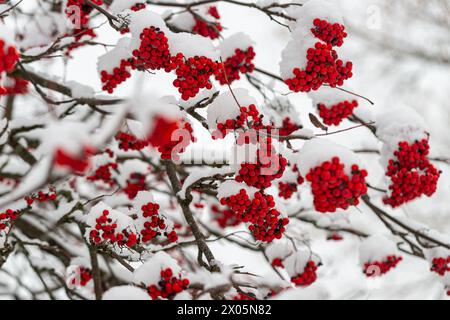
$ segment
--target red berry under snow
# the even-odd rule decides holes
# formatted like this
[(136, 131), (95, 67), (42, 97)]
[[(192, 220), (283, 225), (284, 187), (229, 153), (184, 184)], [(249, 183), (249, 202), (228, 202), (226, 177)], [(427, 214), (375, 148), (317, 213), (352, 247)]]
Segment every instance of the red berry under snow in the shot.
[(295, 77), (284, 81), (288, 85), (289, 89), (295, 92), (307, 92), (319, 89), (323, 84), (327, 84), (333, 87), (343, 85), (344, 81), (352, 77), (352, 70), (353, 66), (351, 62), (344, 63), (338, 56), (335, 50), (333, 50), (331, 44), (325, 44), (317, 41), (314, 48), (309, 48), (307, 51), (307, 63), (305, 69), (295, 68), (293, 71)]
[(390, 195), (383, 199), (384, 203), (393, 207), (397, 207), (407, 202), (417, 198), (423, 195), (430, 196), (435, 193), (440, 173), (430, 162), (428, 158), (429, 146), (427, 139), (423, 139), (410, 144), (405, 141), (398, 143), (398, 150), (394, 152), (395, 159), (389, 159), (389, 164), (387, 169), (386, 176), (390, 177), (391, 183), (389, 187)]
[(363, 195), (367, 193), (367, 187), (365, 181), (367, 174), (367, 170), (360, 170), (357, 165), (352, 165), (351, 170), (351, 176), (347, 175), (344, 170), (345, 165), (341, 163), (339, 157), (334, 157), (331, 161), (327, 161), (315, 168), (312, 168), (306, 176), (306, 180), (311, 182), (311, 187), (314, 198), (314, 206), (317, 211), (322, 212), (334, 212), (338, 209), (342, 209), (346, 210), (350, 205), (359, 205), (359, 198)]

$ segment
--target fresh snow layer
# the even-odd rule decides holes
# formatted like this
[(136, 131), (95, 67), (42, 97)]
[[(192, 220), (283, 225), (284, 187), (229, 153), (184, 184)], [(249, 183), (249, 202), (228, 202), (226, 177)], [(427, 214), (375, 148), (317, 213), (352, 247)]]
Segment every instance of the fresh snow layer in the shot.
[(360, 165), (360, 160), (354, 152), (340, 145), (324, 139), (315, 138), (305, 142), (304, 146), (300, 151), (296, 162), (302, 176), (306, 176), (310, 170), (320, 165), (326, 161), (331, 161), (333, 157), (339, 157), (340, 162), (344, 164), (344, 170), (348, 176), (351, 174), (351, 166), (354, 164)]
[(254, 44), (254, 43), (249, 36), (242, 32), (240, 32), (232, 35), (221, 42), (218, 48), (220, 51), (220, 55), (223, 61), (230, 57), (231, 57), (235, 54), (235, 50), (238, 49), (245, 51)]
[(364, 239), (360, 246), (359, 250), (360, 264), (363, 265), (367, 262), (382, 261), (386, 260), (387, 257), (391, 255), (398, 255), (398, 249), (394, 241), (391, 240), (383, 235), (377, 234)]
[(250, 97), (248, 89), (237, 88), (232, 90), (234, 92), (228, 91), (219, 95), (210, 105), (207, 110), (207, 120), (209, 128), (213, 129), (217, 128), (217, 123), (223, 123), (229, 119), (233, 119), (237, 118), (240, 114), (240, 110), (239, 105), (248, 107), (249, 105), (254, 104), (256, 105), (256, 100)]
[(104, 292), (102, 299), (105, 300), (150, 300), (150, 296), (143, 290), (134, 286), (128, 285), (119, 286), (113, 287)]

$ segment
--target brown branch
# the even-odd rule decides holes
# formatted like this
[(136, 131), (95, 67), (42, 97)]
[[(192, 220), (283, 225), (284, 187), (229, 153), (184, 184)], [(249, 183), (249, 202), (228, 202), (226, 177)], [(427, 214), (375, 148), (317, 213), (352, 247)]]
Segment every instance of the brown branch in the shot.
[(173, 191), (177, 198), (179, 204), (182, 210), (183, 214), (193, 233), (196, 240), (199, 251), (199, 263), (201, 260), (201, 256), (203, 253), (208, 261), (209, 266), (206, 266), (208, 270), (215, 272), (219, 272), (220, 270), (219, 266), (217, 265), (213, 254), (205, 241), (205, 237), (201, 231), (189, 207), (189, 200), (181, 199), (178, 195), (178, 193), (181, 189), (181, 184), (177, 175), (175, 165), (171, 160), (165, 160), (164, 162), (167, 172)]

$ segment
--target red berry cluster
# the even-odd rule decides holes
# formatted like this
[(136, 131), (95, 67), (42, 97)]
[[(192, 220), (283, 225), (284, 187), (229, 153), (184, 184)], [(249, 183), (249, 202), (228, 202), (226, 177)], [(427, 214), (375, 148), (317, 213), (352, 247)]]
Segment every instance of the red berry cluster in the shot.
[(214, 18), (216, 19), (220, 19), (220, 15), (216, 6), (210, 6), (208, 9), (208, 14)]
[(345, 31), (345, 27), (341, 24), (337, 23), (332, 24), (325, 20), (315, 19), (313, 22), (314, 26), (311, 30), (315, 37), (331, 45), (340, 47), (343, 43), (343, 41), (347, 34)]
[(221, 85), (230, 84), (235, 80), (240, 80), (240, 73), (242, 74), (249, 73), (253, 72), (255, 66), (252, 62), (255, 56), (255, 53), (253, 47), (249, 47), (244, 51), (240, 49), (236, 49), (234, 55), (226, 59), (220, 67), (219, 67), (215, 73), (215, 77), (217, 81), (219, 81)]
[(295, 131), (301, 128), (301, 126), (293, 122), (289, 117), (285, 117), (283, 120), (281, 128), (278, 128), (280, 137), (281, 136), (288, 136), (294, 132)]
[(367, 174), (367, 170), (360, 170), (358, 165), (352, 165), (351, 170), (351, 178), (344, 171), (344, 164), (341, 163), (339, 157), (335, 157), (330, 161), (326, 161), (319, 166), (310, 170), (306, 177), (307, 181), (311, 182), (311, 187), (314, 198), (313, 202), (316, 210), (323, 213), (328, 212), (335, 212), (337, 208), (346, 209), (351, 205), (359, 205), (359, 197), (367, 193), (367, 187), (365, 181)]
[[(186, 147), (188, 146), (190, 142), (195, 142), (195, 138), (193, 134), (193, 129), (189, 122), (181, 121), (173, 121), (161, 116), (154, 117), (153, 131), (148, 138), (148, 142), (154, 147), (156, 147), (161, 154), (161, 159), (171, 159), (174, 148), (178, 146), (177, 152), (180, 153), (184, 152)], [(176, 130), (182, 130), (176, 138), (172, 136)]]
[(271, 242), (275, 239), (280, 239), (289, 221), (287, 218), (280, 218), (280, 212), (275, 208), (275, 203), (273, 197), (260, 192), (255, 192), (253, 199), (250, 199), (245, 189), (242, 189), (238, 194), (225, 198), (220, 199), (221, 205), (227, 205), (243, 222), (250, 223), (249, 229), (252, 233), (255, 239), (267, 242)]
[(340, 241), (344, 239), (342, 235), (336, 232), (334, 232), (332, 233), (327, 236), (327, 240), (332, 241)]
[(118, 225), (109, 217), (109, 210), (104, 209), (101, 216), (96, 219), (95, 229), (91, 230), (89, 234), (91, 240), (94, 244), (99, 245), (104, 243), (115, 244), (117, 243), (120, 246), (125, 246), (131, 248), (137, 244), (137, 236), (132, 232), (125, 230), (120, 231), (116, 231)]
[(175, 72), (177, 77), (173, 82), (173, 84), (181, 94), (183, 100), (188, 100), (188, 99), (196, 96), (202, 88), (211, 89), (212, 85), (209, 79), (220, 67), (220, 64), (204, 56), (196, 56), (185, 59), (178, 60), (178, 65)]
[(280, 178), (283, 174), (287, 165), (287, 160), (281, 155), (273, 155), (273, 147), (271, 144), (271, 138), (266, 138), (267, 144), (262, 142), (257, 152), (257, 158), (255, 163), (242, 163), (239, 171), (235, 178), (236, 182), (243, 182), (250, 186), (260, 189), (269, 188), (273, 180)]
[(295, 92), (308, 92), (312, 90), (316, 90), (325, 83), (332, 87), (341, 86), (345, 80), (352, 76), (352, 62), (348, 62), (344, 63), (338, 56), (335, 50), (333, 50), (331, 45), (319, 42), (317, 42), (314, 48), (309, 48), (307, 51), (307, 62), (305, 70), (301, 70), (300, 68), (296, 68), (292, 71), (296, 77), (285, 80), (285, 83), (288, 85), (289, 89)]
[(223, 138), (225, 137), (229, 130), (246, 129), (254, 129), (256, 130), (262, 128), (262, 121), (263, 115), (261, 115), (255, 105), (252, 104), (247, 107), (240, 107), (240, 115), (238, 115), (236, 119), (229, 119), (224, 123), (217, 123), (217, 129), (221, 134), (213, 134), (213, 139), (216, 139), (220, 137)]
[(133, 51), (132, 65), (139, 70), (158, 70), (163, 69), (167, 72), (174, 70), (177, 66), (176, 61), (181, 59), (181, 56), (172, 57), (169, 50), (168, 40), (164, 32), (159, 29), (152, 26), (144, 29), (140, 35), (140, 39), (141, 41), (139, 49)]
[(390, 158), (386, 174), (391, 180), (391, 184), (389, 188), (391, 195), (383, 199), (384, 203), (393, 207), (397, 207), (422, 195), (431, 196), (436, 190), (440, 172), (430, 162), (428, 158), (429, 150), (429, 146), (427, 138), (410, 144), (405, 141), (398, 143), (398, 150), (394, 152), (395, 160)]
[(277, 267), (284, 268), (283, 260), (280, 258), (276, 258), (272, 260), (271, 264), (273, 267)]
[(363, 270), (364, 274), (368, 277), (373, 277), (382, 275), (386, 273), (397, 265), (402, 259), (402, 257), (393, 255), (391, 255), (386, 257), (385, 261), (381, 261), (365, 262)]
[(353, 110), (358, 106), (358, 102), (355, 100), (351, 101), (346, 101), (340, 102), (330, 107), (328, 107), (323, 104), (318, 104), (319, 114), (325, 124), (330, 126), (333, 125), (339, 125), (342, 121), (342, 120), (347, 118), (353, 114)]
[(296, 183), (283, 182), (279, 182), (278, 185), (279, 192), (279, 196), (285, 199), (290, 199), (294, 193), (298, 191), (298, 187)]
[(89, 281), (93, 278), (91, 270), (85, 267), (80, 266), (76, 271), (76, 276), (73, 277), (70, 282), (73, 285), (86, 286)]
[(171, 268), (167, 268), (163, 270), (162, 269), (160, 274), (162, 279), (157, 284), (153, 284), (147, 287), (150, 297), (154, 300), (161, 298), (168, 299), (172, 299), (179, 293), (187, 289), (189, 284), (189, 280), (181, 277), (181, 274), (178, 275), (178, 277), (174, 276), (173, 272)]
[(147, 146), (148, 146), (149, 142), (143, 139), (139, 139), (135, 136), (134, 135), (123, 132), (119, 132), (115, 137), (115, 138), (119, 143), (119, 149), (126, 151), (131, 150), (141, 150)]
[(304, 269), (303, 273), (300, 274), (293, 277), (291, 277), (291, 282), (298, 286), (308, 286), (315, 282), (317, 278), (317, 273), (316, 275), (317, 268), (316, 263), (313, 261), (309, 261), (306, 265)]
[(131, 173), (129, 179), (127, 179), (126, 184), (126, 185), (123, 189), (124, 193), (127, 194), (127, 195), (130, 200), (135, 198), (139, 191), (147, 190), (146, 189), (146, 181), (145, 183), (146, 178), (144, 174), (138, 173), (134, 172), (136, 173)]
[(142, 10), (146, 8), (146, 3), (142, 2), (137, 2), (139, 3), (135, 3), (130, 9), (135, 12)]
[(221, 228), (227, 228), (225, 227), (235, 226), (239, 225), (242, 221), (239, 215), (236, 215), (233, 211), (226, 208), (221, 208), (220, 209), (218, 205), (212, 205), (211, 208), (212, 213), (213, 212), (214, 216), (213, 216)]
[(142, 238), (142, 242), (146, 243), (163, 234), (167, 237), (169, 242), (176, 242), (178, 239), (178, 234), (173, 230), (167, 233), (167, 228), (166, 223), (164, 217), (159, 214), (159, 204), (149, 202), (141, 207), (142, 213), (143, 218), (148, 218), (148, 221), (144, 222), (144, 229), (140, 231)]
[(89, 147), (85, 147), (79, 155), (75, 156), (71, 154), (66, 152), (63, 148), (57, 148), (54, 158), (54, 162), (56, 166), (69, 168), (76, 173), (82, 173), (86, 171), (90, 164), (89, 156), (93, 154), (93, 150)]
[(121, 60), (120, 66), (114, 68), (111, 74), (104, 70), (100, 72), (101, 77), (101, 81), (103, 85), (101, 88), (111, 94), (117, 86), (131, 77), (129, 69), (131, 66), (131, 62), (127, 60)]
[(93, 174), (87, 177), (87, 180), (92, 181), (101, 181), (111, 186), (115, 185), (116, 183), (112, 178), (112, 174), (111, 170), (116, 170), (118, 166), (117, 163), (108, 163), (98, 167)]
[[(192, 31), (194, 34), (198, 34), (204, 37), (207, 37), (211, 39), (216, 39), (220, 36), (220, 32), (223, 30), (222, 26), (219, 21), (211, 22), (198, 16), (194, 16), (195, 24)], [(221, 18), (218, 12), (217, 7), (213, 6), (208, 8), (207, 14), (216, 19), (217, 20)]]
[(29, 82), (28, 81), (18, 77), (10, 77), (9, 79), (14, 83), (10, 86), (0, 87), (0, 96), (3, 95), (17, 95), (24, 94), (28, 93), (28, 86)]
[(14, 220), (16, 220), (18, 217), (18, 211), (14, 211), (10, 209), (7, 209), (5, 212), (1, 212), (0, 215), (0, 231), (4, 230), (10, 227)]
[[(4, 72), (8, 73), (12, 71), (13, 71), (14, 68), (19, 59), (19, 55), (15, 47), (13, 46), (7, 46), (4, 40), (0, 39), (0, 81), (1, 79), (1, 74)], [(8, 90), (0, 85), (0, 95), (4, 95), (8, 94)]]
[(436, 273), (440, 275), (440, 276), (444, 276), (446, 272), (450, 272), (450, 256), (449, 256), (446, 258), (441, 257), (433, 258), (432, 263), (431, 271)]
[(35, 202), (33, 201), (37, 201), (41, 203), (49, 201), (53, 201), (57, 199), (57, 195), (55, 191), (53, 189), (53, 191), (46, 193), (40, 191), (39, 190), (37, 194), (33, 194), (24, 198), (27, 203), (27, 205), (31, 205)]

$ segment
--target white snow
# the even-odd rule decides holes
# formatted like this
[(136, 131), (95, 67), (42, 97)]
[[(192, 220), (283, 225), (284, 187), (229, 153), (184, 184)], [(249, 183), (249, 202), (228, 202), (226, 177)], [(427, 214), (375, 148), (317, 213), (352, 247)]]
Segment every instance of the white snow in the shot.
[(283, 50), (281, 54), (282, 59), (279, 64), (281, 77), (286, 80), (294, 77), (293, 70), (296, 68), (305, 69), (307, 62), (307, 50), (310, 48), (314, 48), (316, 43), (321, 41), (312, 35), (308, 35), (295, 37), (296, 35), (294, 31), (291, 39)]
[(349, 149), (325, 139), (319, 138), (315, 138), (310, 140), (306, 141), (300, 152), (296, 162), (302, 176), (306, 176), (312, 168), (319, 166), (326, 161), (331, 161), (333, 157), (339, 157), (340, 162), (344, 164), (344, 170), (348, 176), (351, 174), (351, 167), (354, 163), (360, 166), (360, 159), (356, 154)]
[(301, 248), (286, 258), (283, 263), (287, 272), (291, 278), (301, 274), (303, 273), (305, 268), (307, 264), (310, 260), (313, 260), (312, 254), (309, 250)]
[(119, 67), (121, 63), (121, 61), (132, 57), (132, 50), (130, 49), (131, 39), (126, 37), (120, 39), (117, 43), (115, 47), (111, 50), (98, 58), (97, 67), (98, 72), (105, 71), (109, 74), (113, 73), (114, 68)]
[(256, 105), (256, 101), (250, 95), (248, 89), (237, 88), (232, 91), (227, 91), (219, 95), (209, 106), (207, 110), (207, 122), (210, 129), (214, 129), (217, 128), (217, 123), (223, 123), (229, 119), (233, 119), (237, 118), (240, 114), (240, 109), (239, 105), (243, 107), (247, 107), (252, 104)]
[(247, 194), (251, 199), (255, 193), (255, 192), (260, 191), (256, 188), (247, 186), (245, 183), (240, 183), (233, 180), (228, 180), (223, 182), (219, 185), (217, 192), (218, 192), (217, 199), (218, 197), (218, 199), (230, 197), (230, 196), (238, 194), (242, 188), (243, 189), (246, 190)]
[(238, 49), (245, 51), (250, 47), (254, 45), (254, 43), (250, 37), (243, 32), (239, 32), (232, 35), (221, 42), (218, 48), (220, 51), (220, 55), (223, 61), (235, 54), (235, 50)]
[(295, 249), (292, 242), (292, 241), (289, 240), (285, 238), (281, 238), (283, 239), (273, 241), (273, 242), (269, 244), (265, 250), (265, 252), (267, 255), (270, 261), (272, 261), (277, 258), (284, 260), (288, 257), (295, 253)]
[(181, 268), (177, 263), (171, 256), (166, 253), (161, 251), (153, 255), (138, 268), (134, 272), (134, 278), (133, 282), (137, 284), (143, 284), (147, 286), (154, 284), (157, 285), (161, 277), (160, 272), (167, 268), (171, 268), (175, 277), (181, 272)]
[(398, 255), (398, 249), (394, 241), (390, 240), (386, 236), (379, 234), (375, 234), (363, 240), (359, 248), (360, 265), (363, 265), (368, 262), (381, 261), (379, 262), (386, 260), (387, 257), (391, 255)]
[(317, 18), (328, 21), (328, 22), (333, 24), (335, 23), (344, 24), (342, 14), (339, 6), (336, 2), (332, 1), (324, 0), (309, 0), (301, 6), (289, 6), (286, 10), (286, 14), (291, 17), (298, 19), (294, 24), (294, 28), (301, 31), (305, 34), (310, 33), (310, 29), (314, 27), (313, 21)]
[(128, 285), (119, 286), (113, 287), (104, 292), (102, 300), (151, 300), (150, 296), (142, 289), (134, 286)]

